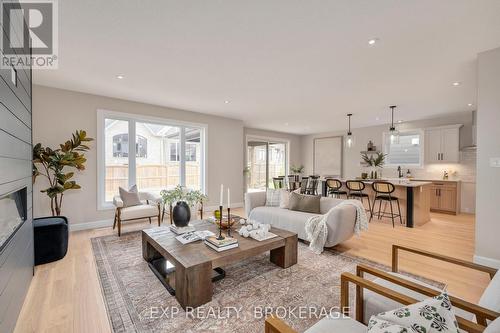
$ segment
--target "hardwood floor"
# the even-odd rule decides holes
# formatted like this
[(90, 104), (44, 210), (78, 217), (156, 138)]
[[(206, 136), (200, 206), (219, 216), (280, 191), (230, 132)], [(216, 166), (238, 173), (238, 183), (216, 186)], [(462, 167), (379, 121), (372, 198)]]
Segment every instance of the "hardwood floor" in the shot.
[[(113, 234), (111, 228), (71, 232), (67, 257), (59, 261), (36, 267), (35, 274), (18, 321), (15, 332), (19, 333), (30, 332), (92, 332), (99, 333), (111, 332), (98, 278), (90, 241), (94, 237)], [(370, 230), (359, 237), (355, 237), (339, 246), (335, 249), (390, 265), (391, 245), (395, 243), (416, 247), (472, 261), (474, 249), (474, 217), (470, 215), (455, 216), (440, 214), (432, 214), (432, 221), (418, 228), (410, 229), (398, 225), (393, 229), (389, 222), (374, 221), (370, 225)], [(476, 303), (489, 280), (486, 273), (479, 273), (433, 260), (404, 254), (400, 265), (403, 270), (447, 283), (449, 292)], [(148, 222), (124, 225), (123, 232), (142, 229), (149, 226)], [(233, 213), (243, 215), (243, 208)]]

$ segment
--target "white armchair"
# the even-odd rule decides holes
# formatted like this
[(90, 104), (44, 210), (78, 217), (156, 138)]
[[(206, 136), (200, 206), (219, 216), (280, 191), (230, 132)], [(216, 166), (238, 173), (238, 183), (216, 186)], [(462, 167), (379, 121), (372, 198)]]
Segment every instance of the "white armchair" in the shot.
[(118, 236), (122, 235), (121, 234), (121, 226), (122, 222), (126, 221), (143, 219), (148, 218), (151, 224), (151, 217), (156, 217), (158, 220), (158, 226), (160, 226), (161, 221), (160, 214), (161, 210), (160, 209), (161, 197), (148, 192), (138, 192), (139, 198), (143, 204), (135, 206), (125, 207), (123, 202), (119, 195), (113, 198), (113, 203), (116, 209), (114, 219), (113, 228), (114, 230), (117, 225), (118, 229)]

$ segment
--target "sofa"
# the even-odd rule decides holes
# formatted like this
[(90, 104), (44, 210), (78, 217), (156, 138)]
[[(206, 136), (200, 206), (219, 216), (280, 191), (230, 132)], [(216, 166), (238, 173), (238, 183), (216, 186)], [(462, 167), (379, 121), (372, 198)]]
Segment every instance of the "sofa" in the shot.
[[(266, 206), (266, 192), (250, 192), (245, 194), (245, 209), (248, 218), (263, 223), (270, 224), (275, 227), (297, 233), (299, 239), (306, 240), (305, 225), (309, 218), (318, 215), (299, 211), (295, 211), (284, 208)], [(324, 247), (332, 247), (352, 237), (354, 233), (354, 227), (356, 219), (356, 210), (354, 206), (347, 205), (341, 207), (330, 214), (327, 224), (328, 228), (328, 236)], [(344, 200), (327, 197), (321, 197), (320, 202), (320, 214), (325, 214), (332, 208), (336, 206)]]

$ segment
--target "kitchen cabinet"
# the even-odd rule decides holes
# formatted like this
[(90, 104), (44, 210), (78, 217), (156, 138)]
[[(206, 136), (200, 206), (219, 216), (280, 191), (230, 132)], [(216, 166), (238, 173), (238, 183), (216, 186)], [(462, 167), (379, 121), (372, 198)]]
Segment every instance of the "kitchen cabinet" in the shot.
[(450, 125), (452, 126), (447, 126), (431, 128), (426, 129), (425, 142), (425, 159), (426, 163), (458, 163), (460, 159), (459, 148), (460, 144), (459, 139), (459, 133), (461, 125)]
[(460, 183), (451, 181), (449, 182), (444, 182), (434, 181), (431, 187), (430, 205), (431, 211), (433, 211), (445, 213), (458, 214), (460, 210)]

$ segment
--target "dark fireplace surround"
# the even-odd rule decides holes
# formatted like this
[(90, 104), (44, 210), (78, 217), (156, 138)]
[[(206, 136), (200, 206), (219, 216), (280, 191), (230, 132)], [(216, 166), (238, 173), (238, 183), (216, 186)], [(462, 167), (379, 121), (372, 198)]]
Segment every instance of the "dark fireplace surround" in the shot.
[(25, 187), (6, 194), (0, 195), (0, 253), (9, 242), (17, 231), (27, 219), (27, 188)]

